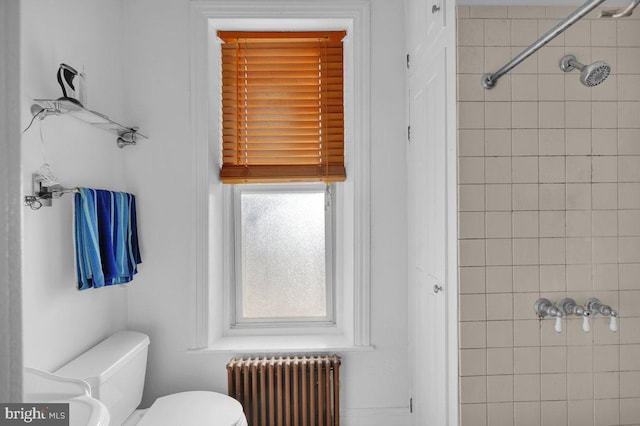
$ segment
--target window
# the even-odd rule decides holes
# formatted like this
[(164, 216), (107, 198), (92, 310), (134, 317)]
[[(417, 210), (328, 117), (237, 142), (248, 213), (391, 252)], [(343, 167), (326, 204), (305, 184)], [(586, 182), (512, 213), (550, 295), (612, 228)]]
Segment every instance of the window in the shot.
[[(370, 12), (368, 3), (343, 1), (322, 2), (312, 6), (299, 2), (236, 2), (231, 0), (216, 2), (197, 2), (190, 5), (192, 23), (191, 82), (192, 138), (195, 143), (194, 161), (195, 190), (198, 195), (195, 210), (196, 245), (193, 294), (193, 318), (195, 326), (192, 349), (207, 352), (230, 351), (236, 353), (299, 351), (336, 350), (369, 350), (370, 286), (370, 179), (369, 114), (370, 108)], [(264, 31), (348, 31), (343, 41), (344, 75), (344, 181), (333, 185), (332, 195), (333, 261), (333, 321), (302, 325), (290, 324), (234, 326), (235, 316), (234, 282), (235, 228), (234, 223), (235, 191), (250, 186), (222, 184), (219, 178), (219, 167), (223, 162), (220, 136), (223, 132), (222, 121), (211, 118), (222, 117), (222, 44), (217, 31), (242, 31), (249, 28)], [(259, 188), (267, 188), (267, 184), (259, 184)]]
[(334, 324), (333, 286), (334, 282), (333, 258), (334, 242), (332, 196), (331, 187), (320, 184), (282, 185), (236, 185), (234, 189), (235, 253), (235, 326), (248, 326), (273, 325), (277, 323), (320, 324)]
[[(233, 185), (234, 265), (233, 289), (234, 309), (231, 327), (286, 324), (309, 325), (334, 325), (333, 275), (333, 205), (329, 183), (344, 181), (343, 45), (344, 31), (298, 32), (252, 32), (218, 31), (218, 37), (224, 42), (221, 47), (222, 79), (222, 163), (220, 181)], [(307, 183), (316, 181), (326, 182), (320, 185)]]
[(222, 136), (223, 164), (219, 175), (223, 183), (254, 183), (300, 181), (320, 181), (329, 182), (344, 181), (343, 45), (341, 40), (346, 36), (346, 31), (300, 32), (252, 32), (218, 31), (218, 36), (225, 42), (222, 46)]

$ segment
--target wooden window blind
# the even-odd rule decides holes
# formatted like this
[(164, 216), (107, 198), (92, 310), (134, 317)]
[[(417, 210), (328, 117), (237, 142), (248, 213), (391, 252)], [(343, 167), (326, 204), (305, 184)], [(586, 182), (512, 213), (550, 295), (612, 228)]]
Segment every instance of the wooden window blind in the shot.
[(218, 36), (222, 41), (222, 137), (223, 163), (220, 174), (223, 183), (263, 183), (313, 181), (336, 182), (345, 180), (344, 155), (343, 52), (344, 31), (308, 32), (244, 32), (218, 31)]

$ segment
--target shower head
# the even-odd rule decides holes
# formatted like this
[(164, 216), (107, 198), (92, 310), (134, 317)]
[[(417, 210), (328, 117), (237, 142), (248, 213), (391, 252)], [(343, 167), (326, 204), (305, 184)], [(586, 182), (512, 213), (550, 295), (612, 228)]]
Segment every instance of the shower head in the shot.
[(592, 87), (600, 84), (606, 80), (611, 71), (611, 67), (604, 61), (598, 61), (589, 65), (585, 65), (577, 61), (575, 55), (565, 55), (560, 62), (560, 67), (563, 71), (568, 72), (578, 68), (581, 72), (580, 80), (582, 84), (588, 87)]

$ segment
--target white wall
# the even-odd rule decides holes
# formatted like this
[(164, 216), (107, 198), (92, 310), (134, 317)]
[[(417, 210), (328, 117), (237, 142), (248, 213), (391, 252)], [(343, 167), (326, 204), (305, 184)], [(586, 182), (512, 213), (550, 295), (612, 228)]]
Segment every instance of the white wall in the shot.
[(21, 241), (20, 161), (19, 130), (19, 88), (20, 74), (19, 47), (20, 33), (19, 28), (20, 4), (17, 0), (0, 2), (0, 91), (1, 95), (0, 100), (0, 221), (3, 225), (0, 231), (0, 314), (0, 356), (0, 401), (17, 402), (21, 400), (22, 390), (21, 280), (21, 262), (22, 258)]
[[(209, 389), (226, 392), (226, 365), (229, 355), (195, 355), (187, 353), (195, 329), (193, 312), (195, 308), (190, 295), (194, 287), (195, 236), (192, 224), (195, 202), (194, 144), (189, 138), (190, 130), (189, 91), (190, 61), (188, 0), (138, 0), (125, 2), (125, 23), (128, 52), (125, 62), (129, 71), (127, 115), (151, 134), (151, 140), (134, 148), (126, 158), (131, 188), (139, 196), (141, 237), (144, 244), (145, 270), (128, 292), (128, 327), (148, 333), (151, 338), (145, 405), (160, 395), (187, 389)], [(402, 424), (408, 417), (409, 379), (407, 344), (406, 235), (405, 218), (406, 194), (403, 169), (405, 159), (404, 98), (404, 13), (401, 2), (372, 0), (372, 118), (372, 182), (371, 237), (372, 343), (377, 349), (371, 352), (343, 354), (343, 406), (350, 424)]]
[[(23, 207), (24, 221), (23, 243), (24, 247), (23, 314), (24, 322), (24, 365), (47, 369), (56, 368), (126, 324), (126, 290), (113, 287), (78, 292), (75, 286), (74, 251), (72, 233), (72, 195), (65, 195), (62, 199), (54, 201), (54, 206), (35, 211)], [(122, 60), (122, 0), (22, 0), (21, 36), (22, 46), (21, 126), (25, 128), (31, 118), (29, 111), (33, 98), (56, 98), (63, 95), (55, 78), (59, 63), (64, 62), (86, 71), (88, 78), (88, 107), (106, 114), (116, 120), (122, 120), (124, 96), (122, 72), (128, 67)], [(45, 155), (63, 185), (68, 187), (81, 186), (127, 191), (124, 161), (125, 152), (115, 146), (115, 136), (68, 117), (49, 117), (41, 123), (44, 143), (40, 141), (38, 121), (24, 136), (22, 142), (23, 194), (31, 193), (31, 174), (39, 169)]]

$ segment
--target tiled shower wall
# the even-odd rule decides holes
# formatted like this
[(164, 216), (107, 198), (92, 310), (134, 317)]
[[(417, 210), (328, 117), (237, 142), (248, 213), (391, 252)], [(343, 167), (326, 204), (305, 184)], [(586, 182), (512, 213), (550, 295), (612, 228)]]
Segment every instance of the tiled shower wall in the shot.
[[(458, 8), (459, 186), (460, 316), (460, 393), (462, 426), (491, 426), (640, 425), (640, 20), (637, 13), (631, 19), (605, 20), (589, 15), (500, 80), (492, 91), (480, 88), (481, 74), (497, 69), (573, 10), (559, 7), (462, 7)], [(555, 334), (552, 319), (538, 320), (534, 312), (534, 301), (543, 296), (556, 303), (568, 295), (581, 304), (593, 296), (619, 310), (619, 332), (609, 332), (607, 318), (595, 317), (590, 334), (583, 332), (578, 317), (563, 321), (563, 333)], [(580, 84), (578, 71), (566, 74), (557, 66), (561, 58), (570, 52), (583, 64), (605, 59), (612, 67), (612, 75), (599, 87), (587, 88)]]

